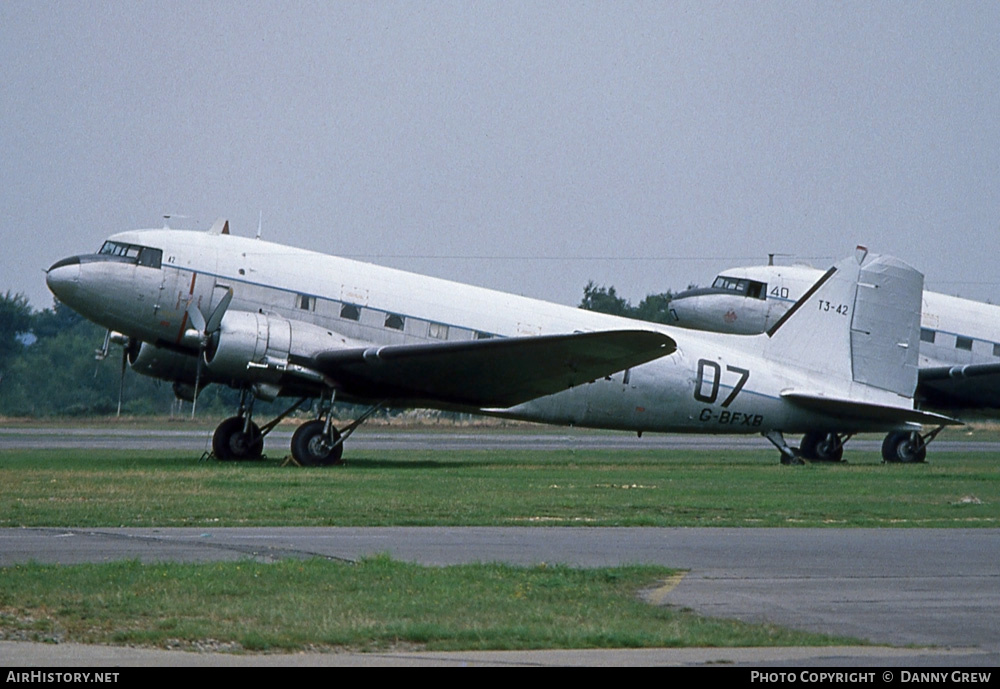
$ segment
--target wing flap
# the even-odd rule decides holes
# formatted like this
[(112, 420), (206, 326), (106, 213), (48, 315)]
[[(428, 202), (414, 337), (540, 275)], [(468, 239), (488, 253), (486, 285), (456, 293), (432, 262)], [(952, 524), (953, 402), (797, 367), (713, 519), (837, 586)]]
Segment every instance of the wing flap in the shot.
[(310, 366), (330, 378), (348, 394), (368, 398), (391, 398), (476, 407), (508, 407), (592, 381), (670, 354), (677, 348), (673, 339), (661, 333), (642, 330), (623, 330), (548, 336), (506, 338), (457, 342), (360, 348), (322, 352), (312, 357)]
[(781, 397), (806, 408), (827, 414), (840, 416), (846, 419), (861, 419), (870, 421), (912, 423), (931, 425), (962, 425), (961, 421), (943, 415), (911, 408), (889, 406), (855, 400), (835, 398), (817, 394), (791, 391), (781, 392)]

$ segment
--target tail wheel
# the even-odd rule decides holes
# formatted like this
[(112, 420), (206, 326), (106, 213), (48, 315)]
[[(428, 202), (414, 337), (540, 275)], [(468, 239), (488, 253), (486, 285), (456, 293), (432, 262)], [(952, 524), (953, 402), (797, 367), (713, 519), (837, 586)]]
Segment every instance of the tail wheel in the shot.
[(342, 464), (343, 444), (338, 442), (341, 434), (335, 429), (331, 428), (331, 435), (327, 436), (325, 432), (326, 425), (323, 420), (315, 420), (306, 423), (299, 427), (293, 435), (291, 443), (292, 454), (296, 461), (305, 466), (326, 466)]
[(263, 437), (259, 427), (251, 421), (246, 432), (246, 419), (237, 416), (225, 420), (217, 428), (213, 436), (212, 447), (214, 455), (220, 460), (226, 461), (233, 460), (247, 460), (261, 458), (263, 451)]
[(883, 460), (887, 463), (923, 463), (926, 458), (926, 444), (918, 432), (895, 432), (887, 435), (882, 446), (882, 452)]

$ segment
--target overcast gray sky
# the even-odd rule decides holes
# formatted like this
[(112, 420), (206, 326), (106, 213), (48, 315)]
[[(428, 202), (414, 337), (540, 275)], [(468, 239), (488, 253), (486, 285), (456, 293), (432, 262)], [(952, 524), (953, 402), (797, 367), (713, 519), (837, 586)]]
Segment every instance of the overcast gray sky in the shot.
[(1000, 239), (1000, 3), (994, 2), (345, 2), (54, 2), (0, 1), (0, 290), (24, 291), (37, 309), (51, 305), (42, 270), (61, 257), (95, 251), (107, 235), (127, 229), (162, 226), (164, 213), (188, 215), (170, 226), (207, 228), (218, 216), (229, 217), (234, 234), (254, 235), (261, 211), (266, 239), (571, 304), (578, 303), (587, 280), (610, 285), (636, 302), (648, 293), (706, 283), (723, 267), (763, 262), (768, 252), (787, 253), (823, 265), (865, 243), (872, 251), (895, 254), (926, 273), (928, 288), (1000, 303), (997, 244)]

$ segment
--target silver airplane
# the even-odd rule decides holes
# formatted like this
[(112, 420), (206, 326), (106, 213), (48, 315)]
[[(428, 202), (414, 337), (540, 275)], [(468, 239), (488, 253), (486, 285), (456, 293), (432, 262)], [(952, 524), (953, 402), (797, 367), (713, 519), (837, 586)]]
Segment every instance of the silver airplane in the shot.
[[(918, 381), (915, 397), (919, 405), (950, 412), (1000, 408), (1000, 307), (925, 290), (922, 299)], [(822, 271), (808, 266), (768, 266), (733, 267), (720, 273), (710, 287), (692, 289), (675, 295), (670, 305), (672, 324), (680, 327), (721, 333), (755, 334), (764, 332), (775, 322), (810, 288)], [(806, 455), (837, 445), (837, 440), (822, 434), (808, 434), (801, 445)]]
[[(219, 460), (259, 458), (265, 435), (309, 398), (318, 400), (316, 418), (299, 426), (291, 441), (291, 455), (304, 466), (341, 463), (344, 440), (374, 411), (385, 406), (447, 409), (561, 425), (646, 432), (762, 434), (780, 450), (782, 463), (802, 463), (799, 453), (785, 442), (784, 433), (886, 431), (885, 461), (922, 461), (928, 440), (953, 419), (914, 408), (922, 274), (900, 261), (859, 250), (824, 273), (783, 318), (756, 337), (689, 331), (592, 312), (229, 234), (228, 222), (220, 220), (207, 232), (164, 229), (128, 231), (111, 236), (96, 253), (64, 258), (47, 270), (47, 284), (60, 301), (109, 330), (109, 338), (124, 345), (128, 362), (137, 372), (173, 382), (176, 395), (193, 401), (206, 384), (227, 384), (242, 391), (239, 411), (216, 427), (212, 450)], [(262, 427), (253, 421), (254, 399), (297, 398), (287, 411)], [(367, 403), (367, 411), (345, 428), (333, 427), (332, 400)], [(924, 425), (938, 429), (922, 436)]]

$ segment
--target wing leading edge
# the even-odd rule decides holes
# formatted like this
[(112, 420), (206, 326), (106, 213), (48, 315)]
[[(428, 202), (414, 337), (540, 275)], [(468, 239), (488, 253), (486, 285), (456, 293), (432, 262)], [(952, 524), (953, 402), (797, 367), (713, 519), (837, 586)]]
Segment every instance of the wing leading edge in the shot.
[(359, 348), (322, 352), (312, 357), (310, 366), (330, 378), (348, 394), (366, 398), (394, 398), (482, 408), (504, 408), (568, 389), (671, 354), (676, 348), (675, 340), (661, 333), (642, 330), (622, 330), (547, 336), (503, 338), (475, 341)]

